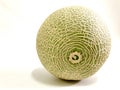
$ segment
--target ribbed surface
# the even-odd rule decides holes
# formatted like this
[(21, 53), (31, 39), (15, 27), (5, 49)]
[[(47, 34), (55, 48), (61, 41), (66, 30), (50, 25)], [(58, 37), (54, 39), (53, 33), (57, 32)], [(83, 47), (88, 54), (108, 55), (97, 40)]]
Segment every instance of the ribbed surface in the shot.
[[(100, 68), (107, 58), (110, 50), (111, 45), (111, 41), (110, 36), (106, 27), (100, 19), (95, 13), (90, 10), (86, 8), (80, 7), (67, 7), (56, 11), (47, 18), (40, 28), (38, 32), (36, 46), (37, 44), (37, 49), (38, 55), (42, 63), (47, 70), (54, 75), (59, 78), (65, 79), (68, 80), (80, 80), (92, 75)], [(73, 52), (74, 55), (76, 52), (78, 56), (73, 56), (73, 58), (71, 56)], [(77, 63), (73, 61), (76, 59), (77, 62), (77, 58), (81, 59)], [(73, 62), (70, 59), (70, 58), (72, 58)]]

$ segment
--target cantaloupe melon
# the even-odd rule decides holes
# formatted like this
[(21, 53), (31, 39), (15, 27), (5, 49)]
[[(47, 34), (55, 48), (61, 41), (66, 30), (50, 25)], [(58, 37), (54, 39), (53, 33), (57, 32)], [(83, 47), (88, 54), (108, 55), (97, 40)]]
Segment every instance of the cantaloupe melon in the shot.
[(41, 26), (39, 30), (37, 35), (36, 44), (37, 52), (41, 62), (43, 65), (50, 73), (59, 78), (67, 80), (81, 80), (88, 77), (92, 75), (99, 70), (106, 60), (108, 58), (111, 46), (111, 38), (108, 29), (100, 17), (93, 11), (87, 8), (79, 6), (69, 6), (71, 7), (66, 7), (58, 10), (52, 13), (44, 22)]

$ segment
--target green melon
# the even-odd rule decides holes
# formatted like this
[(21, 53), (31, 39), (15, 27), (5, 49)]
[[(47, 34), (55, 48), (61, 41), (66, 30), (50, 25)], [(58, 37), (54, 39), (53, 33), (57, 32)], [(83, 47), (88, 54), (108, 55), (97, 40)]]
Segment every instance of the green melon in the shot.
[(111, 46), (111, 40), (109, 32), (106, 26), (102, 20), (96, 13), (91, 10), (87, 8), (79, 6), (73, 6), (69, 7), (66, 7), (58, 10), (51, 14), (44, 22), (41, 26), (39, 30), (37, 35), (36, 44), (37, 52), (41, 62), (46, 69), (55, 76), (62, 79), (69, 80), (81, 80), (88, 77), (92, 75), (99, 70), (106, 60), (108, 58)]

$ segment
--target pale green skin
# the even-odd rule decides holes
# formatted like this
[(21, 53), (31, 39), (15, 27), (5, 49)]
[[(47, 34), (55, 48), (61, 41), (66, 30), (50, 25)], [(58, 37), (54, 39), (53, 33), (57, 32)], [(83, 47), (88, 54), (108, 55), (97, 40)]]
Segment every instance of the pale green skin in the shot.
[[(36, 45), (37, 49), (37, 52), (42, 64), (43, 64), (46, 69), (55, 76), (62, 79), (69, 80), (81, 80), (90, 76), (97, 72), (106, 60), (109, 54), (111, 45), (111, 41), (109, 33), (106, 27), (98, 15), (97, 15), (92, 11), (86, 8), (77, 6), (74, 6), (70, 7), (66, 7), (56, 11), (49, 16), (44, 22), (40, 28), (37, 35)], [(79, 62), (70, 61), (70, 55), (75, 53), (79, 53), (78, 57), (81, 56), (81, 58)], [(78, 58), (74, 56), (73, 58), (78, 60)]]

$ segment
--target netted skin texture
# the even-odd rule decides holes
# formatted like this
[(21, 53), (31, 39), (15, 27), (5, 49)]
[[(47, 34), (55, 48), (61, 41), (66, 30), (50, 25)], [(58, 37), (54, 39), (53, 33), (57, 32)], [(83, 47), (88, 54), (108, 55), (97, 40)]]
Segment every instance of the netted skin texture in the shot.
[(58, 10), (52, 13), (44, 22), (41, 26), (39, 30), (37, 35), (36, 44), (37, 52), (41, 62), (46, 69), (55, 76), (62, 79), (69, 80), (81, 80), (90, 76), (97, 72), (104, 63), (108, 57), (110, 51), (111, 45), (111, 40), (110, 35), (106, 26), (103, 22), (100, 17), (91, 10), (87, 8), (79, 6), (73, 6), (69, 7), (66, 7)]

